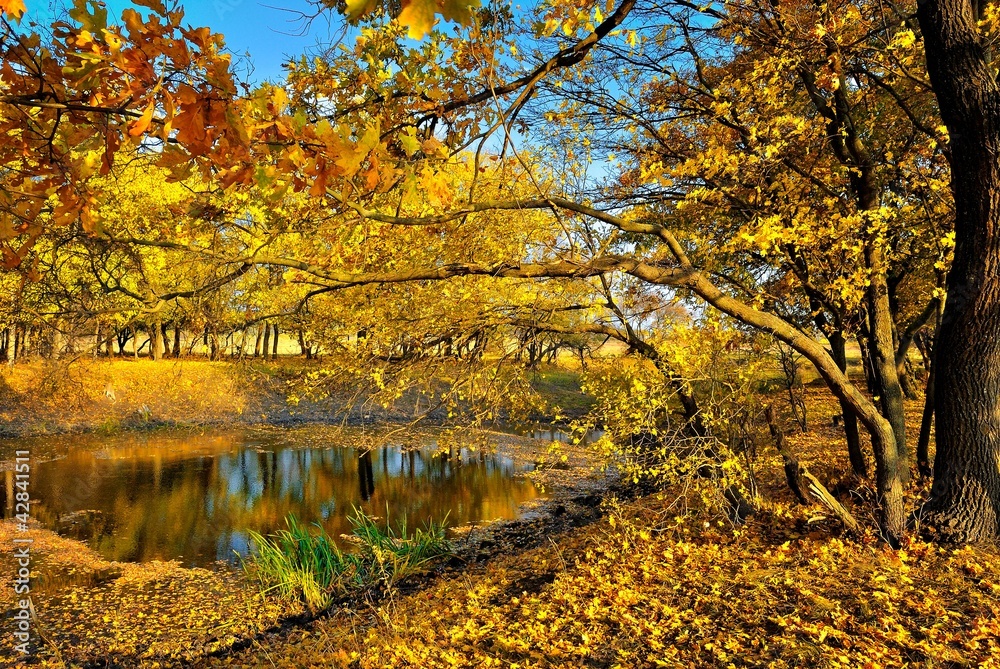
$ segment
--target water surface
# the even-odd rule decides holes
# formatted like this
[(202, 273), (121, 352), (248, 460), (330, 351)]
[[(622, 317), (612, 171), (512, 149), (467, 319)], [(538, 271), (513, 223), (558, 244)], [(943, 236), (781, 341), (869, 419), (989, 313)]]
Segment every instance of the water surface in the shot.
[(14, 508), (11, 463), (16, 449), (31, 450), (31, 515), (47, 527), (82, 540), (107, 559), (120, 561), (179, 560), (187, 566), (204, 566), (219, 560), (233, 561), (249, 551), (247, 530), (269, 533), (284, 527), (284, 518), (290, 513), (307, 522), (319, 522), (335, 537), (351, 531), (348, 516), (356, 506), (395, 523), (405, 515), (410, 525), (447, 518), (449, 525), (516, 517), (519, 505), (539, 495), (530, 481), (519, 474), (532, 468), (486, 451), (460, 449), (447, 458), (440, 455), (434, 431), (406, 435), (405, 446), (398, 437), (370, 450), (370, 434), (324, 427), (287, 429), (254, 429), (199, 432), (172, 430), (104, 436), (90, 435), (0, 441), (0, 460), (6, 464), (0, 478), (1, 517), (11, 517)]

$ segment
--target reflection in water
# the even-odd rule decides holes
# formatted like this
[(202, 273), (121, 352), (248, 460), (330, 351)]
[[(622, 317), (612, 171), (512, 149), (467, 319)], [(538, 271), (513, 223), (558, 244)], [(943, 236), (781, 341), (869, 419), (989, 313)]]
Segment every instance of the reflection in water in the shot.
[[(519, 471), (508, 458), (462, 453), (460, 458), (435, 458), (436, 443), (404, 452), (395, 446), (371, 450), (329, 444), (329, 438), (350, 443), (350, 434), (315, 427), (281, 432), (224, 432), (202, 435), (179, 432), (103, 437), (92, 435), (43, 446), (61, 458), (32, 465), (32, 516), (51, 528), (84, 540), (108, 559), (126, 561), (180, 558), (185, 565), (202, 565), (248, 552), (247, 530), (269, 533), (284, 527), (284, 517), (291, 512), (305, 522), (320, 522), (334, 538), (351, 530), (347, 517), (355, 506), (398, 521), (405, 513), (411, 525), (447, 516), (450, 524), (516, 516), (517, 506), (538, 495), (530, 481), (514, 475)], [(12, 460), (14, 448), (42, 446), (41, 440), (0, 443), (0, 460)], [(13, 512), (13, 486), (9, 476), (1, 476), (4, 518)]]
[(358, 456), (358, 465), (361, 499), (367, 503), (371, 498), (374, 493), (374, 478), (371, 454), (370, 450), (365, 450)]

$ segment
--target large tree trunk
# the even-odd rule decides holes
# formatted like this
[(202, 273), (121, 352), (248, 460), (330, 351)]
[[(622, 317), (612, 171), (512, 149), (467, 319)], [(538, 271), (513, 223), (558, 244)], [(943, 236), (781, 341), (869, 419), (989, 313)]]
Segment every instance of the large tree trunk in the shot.
[(946, 540), (963, 541), (993, 540), (1000, 534), (1000, 93), (991, 58), (978, 27), (975, 7), (966, 0), (925, 0), (918, 4), (918, 15), (925, 41), (928, 69), (950, 137), (952, 188), (956, 207), (954, 260), (948, 279), (947, 301), (934, 351), (936, 435), (936, 452), (932, 493), (924, 509), (927, 522)]
[(170, 357), (172, 353), (169, 336), (168, 335), (168, 326), (165, 322), (160, 325), (161, 338), (163, 351), (163, 355), (166, 357)]
[(270, 344), (271, 329), (270, 324), (264, 323), (263, 326), (264, 330), (262, 354), (264, 359), (267, 360), (269, 356)]
[(179, 323), (174, 325), (173, 338), (173, 343), (172, 354), (174, 358), (179, 358), (181, 354), (181, 327)]
[(214, 325), (213, 326), (209, 335), (209, 357), (210, 361), (215, 361), (219, 360), (220, 355), (218, 337), (218, 333)]
[(933, 365), (928, 375), (923, 412), (916, 450), (916, 459), (918, 472), (923, 477), (930, 477), (932, 473), (929, 456), (929, 444), (934, 415), (935, 373)]
[(276, 360), (278, 356), (279, 338), (279, 329), (276, 323), (273, 327), (273, 334), (274, 332), (273, 341), (272, 358)]

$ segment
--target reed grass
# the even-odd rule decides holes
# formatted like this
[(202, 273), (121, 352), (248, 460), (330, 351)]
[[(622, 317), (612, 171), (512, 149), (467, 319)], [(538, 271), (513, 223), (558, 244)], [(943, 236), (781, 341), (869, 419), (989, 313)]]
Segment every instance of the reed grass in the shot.
[(260, 582), (265, 593), (286, 599), (303, 601), (310, 610), (317, 612), (328, 608), (337, 596), (375, 588), (389, 590), (405, 577), (424, 569), (431, 560), (452, 553), (452, 545), (445, 535), (445, 524), (430, 522), (423, 528), (408, 529), (405, 518), (396, 530), (387, 521), (384, 527), (362, 510), (356, 509), (350, 519), (356, 550), (343, 551), (318, 523), (312, 531), (290, 514), (286, 519), (287, 528), (267, 536), (253, 531), (249, 533), (254, 549), (250, 557), (243, 561), (244, 570)]

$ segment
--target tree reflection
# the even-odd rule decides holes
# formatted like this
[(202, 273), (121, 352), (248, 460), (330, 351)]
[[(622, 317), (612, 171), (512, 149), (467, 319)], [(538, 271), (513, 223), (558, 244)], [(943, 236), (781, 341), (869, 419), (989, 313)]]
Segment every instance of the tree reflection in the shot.
[[(374, 514), (400, 519), (406, 516), (411, 524), (447, 516), (452, 524), (515, 517), (518, 505), (538, 495), (531, 483), (519, 476), (511, 461), (499, 457), (448, 459), (435, 456), (435, 443), (414, 450), (390, 447), (371, 450), (329, 445), (332, 435), (349, 445), (352, 434), (319, 427), (258, 435), (241, 431), (201, 435), (185, 433), (79, 437), (62, 446), (61, 458), (36, 465), (32, 471), (33, 516), (51, 528), (71, 527), (109, 560), (181, 559), (187, 565), (205, 565), (218, 559), (233, 560), (235, 551), (245, 554), (247, 529), (268, 533), (283, 528), (285, 515), (292, 513), (305, 522), (320, 522), (334, 538), (351, 530), (347, 517), (354, 505)], [(5, 477), (0, 477), (0, 505), (8, 507), (11, 487)], [(380, 472), (378, 490), (373, 477), (376, 469)]]
[[(358, 457), (358, 476), (360, 483), (360, 489), (361, 499), (366, 502), (369, 502), (375, 491), (374, 482), (372, 459), (370, 450), (364, 450)], [(385, 452), (383, 449), (383, 465), (385, 465)]]

